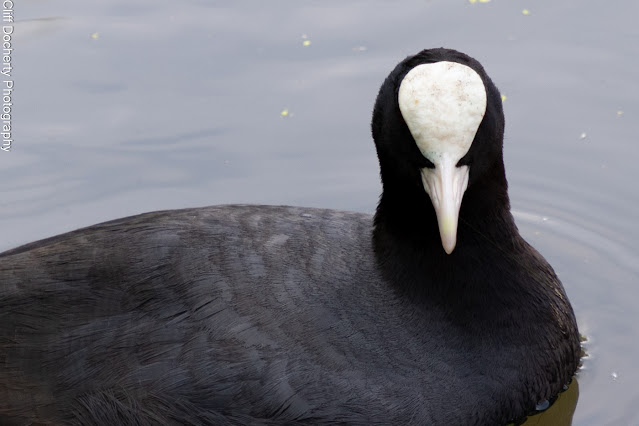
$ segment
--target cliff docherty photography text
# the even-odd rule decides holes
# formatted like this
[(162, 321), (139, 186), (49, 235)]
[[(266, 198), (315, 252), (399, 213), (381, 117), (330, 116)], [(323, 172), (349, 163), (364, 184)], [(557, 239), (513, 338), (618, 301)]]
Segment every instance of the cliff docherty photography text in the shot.
[(13, 143), (12, 134), (12, 125), (11, 114), (13, 105), (12, 101), (14, 82), (12, 75), (13, 68), (12, 65), (12, 55), (13, 51), (12, 42), (12, 37), (14, 29), (14, 2), (11, 0), (3, 0), (2, 7), (2, 70), (0, 71), (3, 76), (2, 89), (2, 111), (0, 117), (2, 131), (0, 133), (2, 137), (2, 143), (0, 149), (6, 152), (10, 151)]

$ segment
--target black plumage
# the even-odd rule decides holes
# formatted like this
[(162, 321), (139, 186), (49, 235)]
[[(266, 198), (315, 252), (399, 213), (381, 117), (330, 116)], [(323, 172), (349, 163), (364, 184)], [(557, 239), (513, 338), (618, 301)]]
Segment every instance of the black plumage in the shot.
[[(534, 411), (536, 403), (555, 396), (575, 373), (579, 359), (578, 331), (573, 312), (560, 282), (548, 263), (520, 237), (510, 211), (502, 153), (504, 121), (499, 92), (478, 62), (461, 53), (445, 49), (426, 50), (401, 62), (381, 86), (371, 123), (381, 168), (383, 191), (375, 217), (363, 214), (310, 208), (238, 205), (155, 212), (112, 221), (32, 243), (0, 254), (0, 424), (145, 425), (403, 424), (464, 425), (504, 424)], [(487, 110), (470, 149), (460, 163), (470, 165), (470, 180), (461, 206), (456, 249), (448, 256), (442, 248), (434, 210), (420, 180), (419, 168), (430, 166), (416, 147), (397, 105), (397, 90), (403, 76), (415, 65), (443, 60), (463, 63), (479, 73), (487, 90)]]

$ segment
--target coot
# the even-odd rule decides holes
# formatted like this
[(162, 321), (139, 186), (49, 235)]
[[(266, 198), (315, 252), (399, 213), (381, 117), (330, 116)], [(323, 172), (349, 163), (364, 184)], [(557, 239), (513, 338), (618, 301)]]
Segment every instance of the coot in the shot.
[(563, 389), (577, 369), (580, 350), (577, 327), (571, 306), (553, 269), (519, 234), (510, 211), (502, 152), (504, 121), (500, 93), (477, 61), (452, 49), (425, 50), (400, 62), (382, 84), (374, 109), (372, 128), (384, 189), (375, 215), (296, 207), (237, 205), (154, 212), (107, 222), (26, 245), (0, 254), (0, 424), (13, 425), (34, 423), (84, 425), (202, 425), (346, 424), (497, 425), (521, 418)]

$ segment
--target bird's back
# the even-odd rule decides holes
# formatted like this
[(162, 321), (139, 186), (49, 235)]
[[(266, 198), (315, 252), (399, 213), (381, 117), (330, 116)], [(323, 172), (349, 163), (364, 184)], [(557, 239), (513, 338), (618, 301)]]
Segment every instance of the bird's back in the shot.
[[(512, 394), (526, 393), (522, 381), (534, 366), (518, 368), (528, 348), (504, 345), (496, 348), (489, 333), (486, 341), (455, 323), (445, 307), (413, 303), (382, 278), (375, 261), (371, 244), (371, 217), (363, 214), (288, 207), (228, 206), (151, 213), (108, 222), (23, 246), (0, 255), (0, 420), (8, 424), (27, 424), (31, 421), (77, 424), (270, 424), (286, 422), (371, 424), (468, 422), (469, 412), (479, 423), (500, 419), (511, 407), (488, 410), (491, 404), (504, 404)], [(489, 365), (485, 360), (504, 361), (501, 366)]]

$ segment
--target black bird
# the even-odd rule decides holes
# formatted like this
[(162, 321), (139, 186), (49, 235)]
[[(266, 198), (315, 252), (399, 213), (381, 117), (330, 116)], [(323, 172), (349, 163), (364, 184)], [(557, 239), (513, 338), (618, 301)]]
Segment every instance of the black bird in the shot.
[(536, 404), (558, 394), (575, 373), (581, 352), (574, 312), (552, 267), (519, 234), (510, 211), (502, 151), (504, 123), (501, 96), (478, 61), (452, 49), (425, 50), (400, 62), (382, 84), (374, 109), (371, 127), (380, 163), (383, 192), (374, 218), (366, 214), (296, 207), (236, 205), (154, 212), (107, 222), (28, 244), (0, 254), (0, 424), (139, 425), (413, 424), (418, 425), (496, 425), (519, 419), (534, 411)]

